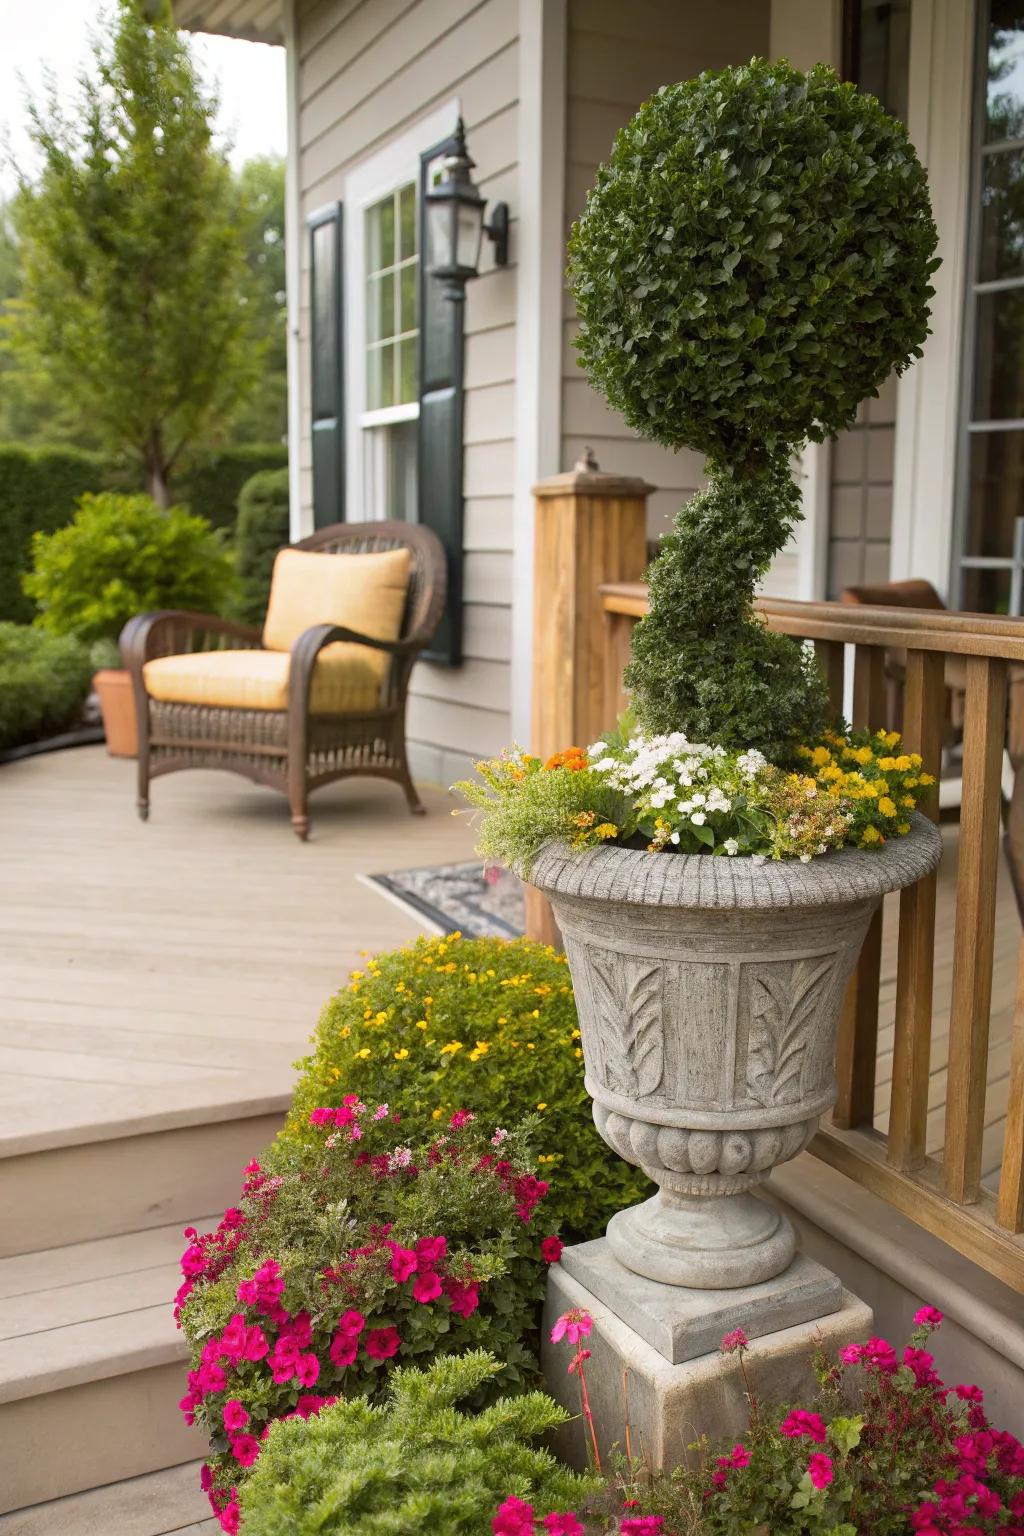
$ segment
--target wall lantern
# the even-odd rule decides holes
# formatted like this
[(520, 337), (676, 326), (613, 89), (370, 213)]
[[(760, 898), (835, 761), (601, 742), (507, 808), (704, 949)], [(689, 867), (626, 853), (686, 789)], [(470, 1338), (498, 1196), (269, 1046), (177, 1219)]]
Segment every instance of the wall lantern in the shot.
[(472, 181), (470, 172), (476, 165), (467, 152), (464, 125), (460, 116), (451, 149), (443, 157), (438, 180), (426, 193), (431, 259), (431, 273), (445, 283), (448, 298), (462, 299), (466, 281), (477, 276), (482, 237), (485, 232), (495, 247), (495, 265), (507, 266), (509, 217), (507, 203), (495, 203), (489, 224), (484, 222), (486, 201)]

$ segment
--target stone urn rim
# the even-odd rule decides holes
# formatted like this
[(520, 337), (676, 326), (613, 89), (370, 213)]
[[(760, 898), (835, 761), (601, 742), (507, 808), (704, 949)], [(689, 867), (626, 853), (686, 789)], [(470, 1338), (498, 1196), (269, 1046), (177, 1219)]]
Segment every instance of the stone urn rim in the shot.
[(750, 855), (720, 856), (649, 851), (607, 845), (576, 851), (556, 838), (543, 845), (531, 868), (527, 883), (550, 895), (647, 907), (737, 910), (817, 907), (864, 902), (906, 887), (935, 870), (944, 850), (939, 827), (919, 812), (912, 813), (910, 831), (877, 849), (845, 848), (818, 856), (806, 864), (797, 860), (761, 861)]

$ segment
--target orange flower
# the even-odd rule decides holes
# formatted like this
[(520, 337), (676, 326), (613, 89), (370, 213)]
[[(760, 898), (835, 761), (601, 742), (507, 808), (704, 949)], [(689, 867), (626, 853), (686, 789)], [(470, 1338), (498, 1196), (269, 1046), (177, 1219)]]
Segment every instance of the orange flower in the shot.
[(587, 754), (585, 750), (577, 746), (573, 746), (551, 755), (544, 765), (546, 771), (564, 767), (568, 772), (579, 772), (587, 767)]

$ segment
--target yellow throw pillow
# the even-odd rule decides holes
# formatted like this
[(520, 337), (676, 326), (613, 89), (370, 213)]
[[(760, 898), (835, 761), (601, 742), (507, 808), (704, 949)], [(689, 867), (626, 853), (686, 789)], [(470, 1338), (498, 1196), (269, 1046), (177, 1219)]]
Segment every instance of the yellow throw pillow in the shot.
[[(338, 624), (378, 640), (399, 639), (410, 573), (411, 553), (407, 548), (372, 553), (336, 554), (285, 549), (275, 558), (269, 602), (262, 637), (266, 649), (286, 652), (306, 629), (320, 623)], [(386, 652), (360, 648), (368, 663), (372, 660), (376, 675), (382, 676), (390, 661)]]

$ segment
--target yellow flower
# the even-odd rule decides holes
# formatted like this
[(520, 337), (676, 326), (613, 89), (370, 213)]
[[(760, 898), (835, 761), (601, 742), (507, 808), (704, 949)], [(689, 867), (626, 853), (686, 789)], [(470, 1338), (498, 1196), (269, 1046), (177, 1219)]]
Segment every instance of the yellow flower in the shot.
[(441, 1047), (441, 1054), (454, 1054), (463, 1048), (463, 1043), (459, 1041), (452, 1041)]
[(574, 1054), (577, 1059), (581, 1059), (583, 1055), (582, 1049), (576, 1046)]
[(336, 1067), (331, 1069), (330, 1075), (332, 1080), (337, 1081), (341, 1075), (340, 1068)]
[(540, 1014), (538, 1009), (533, 1009), (531, 1015), (531, 1016), (535, 1018), (539, 1018)]
[(339, 1032), (342, 1039), (348, 1038), (350, 1034), (350, 1025), (344, 1025)]
[(527, 1042), (527, 1049), (532, 1050), (536, 1048), (534, 1042)]
[(920, 754), (916, 753), (911, 753), (909, 756), (909, 762), (910, 766), (916, 769), (921, 767), (923, 760)]
[(573, 1029), (571, 1039), (581, 1039), (581, 1031), (577, 1028)]
[(894, 817), (897, 813), (897, 808), (893, 800), (884, 794), (878, 801), (878, 808), (881, 813), (888, 817)]
[(869, 746), (864, 746), (854, 750), (852, 754), (854, 760), (862, 765), (866, 765), (872, 762), (873, 758), (873, 752)]
[(926, 773), (921, 773), (919, 777), (919, 783), (923, 786), (929, 786), (935, 783), (935, 778), (933, 775)]
[(910, 825), (906, 822), (898, 823), (896, 830), (899, 835), (906, 835), (910, 829)]
[(821, 769), (832, 762), (832, 755), (827, 747), (822, 745), (815, 748), (810, 755), (812, 763)]
[(881, 834), (875, 826), (869, 825), (865, 829), (862, 835), (862, 846), (873, 844), (881, 840)]
[(601, 840), (607, 840), (616, 837), (619, 830), (615, 824), (608, 822), (603, 822), (594, 829), (594, 835)]
[(440, 1108), (435, 1108), (432, 1112), (432, 1119), (436, 1121), (442, 1118), (443, 1114), (443, 1110)]
[(351, 974), (351, 981), (358, 981), (363, 975), (362, 971), (355, 970)]
[(907, 808), (913, 809), (915, 805), (915, 801), (913, 796), (908, 795), (901, 798), (901, 804)]
[(393, 1053), (396, 1060), (401, 1061), (407, 1059), (410, 1053), (408, 1048), (403, 1047)]
[(547, 1107), (547, 1103), (544, 1101), (537, 1103), (536, 1107), (538, 1111), (544, 1111)]
[(507, 1018), (503, 1016), (500, 1016), (497, 1021), (498, 1025), (503, 1025), (507, 1024)]
[(370, 1057), (371, 1053), (370, 1048), (364, 1047), (355, 1052), (356, 1059), (366, 1059)]
[(426, 1020), (421, 1019), (421, 1020), (416, 1021), (415, 1027), (422, 1030), (426, 1030), (429, 1027)]
[(433, 997), (428, 995), (424, 997), (423, 1002), (425, 1006), (429, 1007), (433, 1002)]

